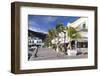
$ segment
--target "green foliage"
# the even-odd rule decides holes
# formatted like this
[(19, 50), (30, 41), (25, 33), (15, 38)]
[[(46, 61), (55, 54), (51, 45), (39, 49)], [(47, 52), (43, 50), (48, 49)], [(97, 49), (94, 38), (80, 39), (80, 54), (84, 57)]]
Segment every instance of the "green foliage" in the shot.
[(69, 40), (69, 44), (70, 50), (72, 48), (71, 43), (72, 40), (75, 40), (81, 38), (81, 34), (74, 28), (69, 26), (68, 28), (67, 26), (66, 32), (67, 30), (67, 35), (70, 41)]
[(45, 46), (50, 47), (48, 46), (52, 46), (52, 44), (51, 40), (55, 38), (56, 36), (56, 31), (54, 29), (50, 29), (49, 28), (48, 33), (46, 37), (44, 42)]
[(69, 40), (70, 39), (77, 39), (81, 37), (80, 33), (78, 32), (77, 31), (75, 28), (71, 27), (67, 27), (67, 31), (66, 29)]
[(44, 45), (45, 47), (49, 47), (51, 44), (51, 40), (48, 35), (47, 35), (44, 41)]
[(58, 22), (56, 25), (55, 29), (57, 33), (59, 33), (63, 31), (64, 29), (64, 28), (63, 24), (62, 24)]
[(56, 37), (56, 33), (55, 29), (49, 29), (48, 32), (48, 36), (50, 39), (54, 39), (52, 38)]

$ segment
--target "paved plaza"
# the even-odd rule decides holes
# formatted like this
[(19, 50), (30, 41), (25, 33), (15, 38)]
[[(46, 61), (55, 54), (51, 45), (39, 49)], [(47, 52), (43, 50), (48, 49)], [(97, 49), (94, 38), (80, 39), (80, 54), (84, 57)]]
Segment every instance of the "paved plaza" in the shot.
[(74, 56), (70, 56), (60, 53), (58, 53), (54, 50), (50, 48), (38, 48), (37, 57), (34, 56), (36, 51), (36, 50), (31, 51), (32, 55), (29, 60), (29, 61), (38, 60), (48, 60), (61, 59), (76, 59), (83, 58), (87, 58), (87, 55), (80, 55)]

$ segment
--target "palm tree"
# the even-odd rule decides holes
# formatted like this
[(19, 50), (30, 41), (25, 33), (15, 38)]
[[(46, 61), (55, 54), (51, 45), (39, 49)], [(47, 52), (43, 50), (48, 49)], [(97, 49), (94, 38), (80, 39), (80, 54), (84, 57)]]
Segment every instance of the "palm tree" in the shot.
[(51, 40), (54, 38), (55, 38), (56, 34), (55, 29), (49, 29), (48, 31), (48, 35)]
[(49, 47), (51, 44), (51, 39), (48, 37), (51, 37), (47, 34), (44, 40), (44, 45), (45, 47)]
[(45, 44), (49, 46), (52, 46), (52, 44), (51, 40), (55, 38), (56, 36), (56, 34), (55, 29), (50, 29), (49, 28), (48, 33), (45, 40)]
[(63, 31), (64, 27), (62, 23), (58, 22), (57, 23), (55, 29), (57, 33), (58, 34)]
[(76, 40), (80, 38), (81, 38), (81, 34), (74, 28), (69, 26), (69, 27), (66, 28), (67, 34), (69, 40), (69, 44), (70, 48), (69, 46), (70, 50), (72, 49), (71, 42), (72, 40)]
[[(63, 27), (63, 24), (60, 23), (57, 23), (54, 29), (49, 29), (48, 32), (47, 36), (45, 40), (47, 45), (48, 44), (49, 46), (52, 46), (56, 51), (59, 51), (60, 42), (59, 42), (59, 33), (61, 33), (63, 31), (64, 27)], [(57, 38), (57, 44), (52, 44), (52, 42), (51, 42), (53, 39)], [(56, 49), (56, 48), (58, 48)], [(58, 49), (58, 50), (57, 50)]]
[(60, 45), (59, 38), (59, 33), (63, 32), (64, 27), (63, 24), (62, 24), (58, 22), (56, 25), (55, 30), (56, 30), (57, 42), (56, 47), (57, 45), (57, 50), (55, 51), (59, 52), (60, 50), (59, 49)]

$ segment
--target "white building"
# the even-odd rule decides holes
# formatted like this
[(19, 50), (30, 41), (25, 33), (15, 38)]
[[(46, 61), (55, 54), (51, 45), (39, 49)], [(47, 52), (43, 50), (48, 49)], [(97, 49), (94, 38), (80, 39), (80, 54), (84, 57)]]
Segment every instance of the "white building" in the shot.
[(31, 46), (38, 46), (42, 47), (44, 44), (42, 41), (42, 39), (40, 39), (37, 37), (28, 37), (28, 45)]
[(87, 41), (88, 35), (88, 18), (80, 18), (78, 19), (72, 23), (68, 23), (68, 25), (66, 25), (74, 28), (80, 33), (82, 37), (81, 39), (81, 41), (83, 37), (84, 41), (86, 39)]
[(69, 24), (68, 26), (75, 28), (81, 35), (81, 38), (80, 38), (76, 40), (75, 39), (77, 47), (77, 51), (87, 52), (88, 48), (88, 18), (80, 18), (78, 19), (74, 22)]

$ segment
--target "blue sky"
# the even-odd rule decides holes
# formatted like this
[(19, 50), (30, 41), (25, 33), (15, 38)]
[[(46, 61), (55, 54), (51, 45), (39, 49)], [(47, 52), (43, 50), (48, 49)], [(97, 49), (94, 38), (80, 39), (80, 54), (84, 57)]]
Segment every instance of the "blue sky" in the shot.
[(28, 15), (28, 26), (29, 28), (28, 29), (38, 32), (42, 32), (47, 33), (48, 29), (53, 28), (55, 28), (57, 22), (59, 22), (63, 24), (65, 26), (69, 23), (73, 22), (79, 18), (80, 17), (68, 16), (52, 16), (38, 15)]

